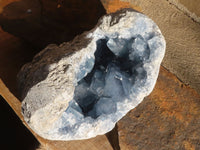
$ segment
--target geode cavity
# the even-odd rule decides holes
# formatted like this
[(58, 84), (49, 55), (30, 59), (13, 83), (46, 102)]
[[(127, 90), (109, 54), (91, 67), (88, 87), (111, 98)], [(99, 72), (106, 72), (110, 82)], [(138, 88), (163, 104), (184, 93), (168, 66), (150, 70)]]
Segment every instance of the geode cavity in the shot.
[(114, 127), (116, 122), (122, 118), (127, 112), (135, 107), (142, 101), (144, 97), (150, 94), (156, 82), (161, 62), (163, 58), (165, 50), (165, 41), (157, 25), (150, 19), (144, 15), (131, 9), (124, 9), (115, 13), (102, 17), (96, 27), (92, 30), (76, 37), (73, 41), (59, 45), (50, 45), (35, 56), (32, 62), (25, 65), (23, 67), (18, 75), (19, 89), (23, 101), (22, 106), (22, 112), (25, 120), (32, 129), (41, 136), (47, 139), (54, 140), (74, 140), (91, 138), (108, 132)]

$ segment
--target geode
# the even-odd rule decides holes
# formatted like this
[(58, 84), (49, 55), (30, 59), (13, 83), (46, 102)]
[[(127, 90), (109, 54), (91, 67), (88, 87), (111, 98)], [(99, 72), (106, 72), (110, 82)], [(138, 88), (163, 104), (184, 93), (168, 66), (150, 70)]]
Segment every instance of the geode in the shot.
[(35, 56), (31, 62), (23, 66), (18, 75), (19, 90), (22, 101), (22, 113), (25, 120), (32, 129), (41, 136), (47, 139), (54, 140), (72, 140), (85, 139), (104, 134), (113, 129), (116, 123), (129, 111), (134, 108), (142, 101), (144, 97), (150, 94), (156, 82), (161, 62), (165, 52), (165, 40), (156, 24), (145, 15), (130, 9), (123, 9), (119, 11), (102, 17), (95, 28), (78, 36), (72, 41), (59, 45), (59, 46), (51, 44)]

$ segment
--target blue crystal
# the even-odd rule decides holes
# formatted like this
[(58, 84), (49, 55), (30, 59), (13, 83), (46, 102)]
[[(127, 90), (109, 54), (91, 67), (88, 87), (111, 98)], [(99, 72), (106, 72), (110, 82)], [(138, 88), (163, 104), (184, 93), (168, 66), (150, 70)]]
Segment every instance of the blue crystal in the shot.
[(98, 70), (96, 70), (92, 78), (92, 83), (91, 81), (90, 89), (91, 91), (99, 96), (101, 96), (103, 93), (104, 88), (105, 84), (104, 78), (105, 78), (102, 71)]
[(80, 65), (79, 72), (77, 74), (77, 81), (79, 81), (87, 75), (87, 73), (91, 71), (94, 65), (94, 58), (90, 57), (91, 58), (86, 59), (85, 63), (83, 63)]
[(129, 55), (129, 59), (135, 61), (133, 60), (140, 59), (142, 61), (147, 60), (149, 58), (150, 50), (149, 50), (147, 42), (140, 36), (137, 36), (133, 42), (130, 48), (131, 48)]
[(116, 112), (116, 104), (113, 99), (109, 98), (105, 98), (103, 97), (99, 99), (99, 100), (95, 106), (97, 116), (99, 116), (103, 114), (110, 114)]
[(114, 39), (109, 39), (107, 43), (108, 48), (117, 56), (121, 57), (127, 54), (128, 52), (126, 45), (127, 47), (127, 40), (126, 40), (122, 38), (116, 38)]
[(107, 69), (107, 72), (105, 78), (105, 84), (104, 93), (103, 95), (107, 97), (111, 97), (115, 100), (117, 101), (118, 100), (124, 96), (124, 93), (123, 88), (121, 82), (122, 75), (121, 74), (119, 67), (115, 66), (117, 65), (111, 64), (110, 64)]
[(130, 98), (133, 90), (138, 86), (144, 84), (146, 80), (146, 72), (143, 66), (143, 61), (148, 60), (149, 54), (149, 48), (147, 43), (141, 36), (137, 36), (130, 39), (115, 38), (105, 39), (101, 39), (97, 41), (97, 49), (95, 53), (95, 64), (93, 59), (88, 59), (85, 63), (80, 66), (80, 74), (76, 77), (80, 80), (75, 88), (74, 99), (81, 109), (85, 117), (89, 116), (93, 118), (96, 118), (102, 114), (113, 113), (116, 109), (116, 101), (120, 101)]

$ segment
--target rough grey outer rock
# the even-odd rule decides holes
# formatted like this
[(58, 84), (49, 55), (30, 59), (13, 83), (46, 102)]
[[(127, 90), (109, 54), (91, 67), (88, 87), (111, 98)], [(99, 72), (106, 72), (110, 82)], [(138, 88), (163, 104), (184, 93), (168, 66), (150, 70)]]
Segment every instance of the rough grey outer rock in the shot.
[[(165, 40), (156, 24), (146, 16), (131, 9), (124, 9), (115, 13), (102, 17), (96, 27), (92, 30), (76, 37), (73, 41), (59, 45), (49, 45), (32, 59), (33, 61), (23, 66), (18, 75), (19, 87), (19, 91), (23, 100), (22, 107), (22, 113), (25, 120), (32, 129), (41, 136), (47, 139), (54, 140), (74, 140), (91, 138), (108, 132), (114, 127), (116, 122), (122, 118), (128, 111), (136, 107), (142, 101), (144, 97), (150, 94), (155, 84), (159, 72), (160, 64), (164, 56), (165, 48)], [(97, 63), (102, 63), (107, 65), (100, 65)], [(104, 51), (109, 51), (104, 55)]]

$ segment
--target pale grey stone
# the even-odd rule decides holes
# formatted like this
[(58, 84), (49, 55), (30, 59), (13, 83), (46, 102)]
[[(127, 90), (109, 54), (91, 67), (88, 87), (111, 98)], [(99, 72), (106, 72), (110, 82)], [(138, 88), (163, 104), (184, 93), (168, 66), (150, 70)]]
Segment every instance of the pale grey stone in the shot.
[(165, 50), (165, 41), (159, 29), (153, 21), (146, 16), (131, 9), (124, 9), (115, 13), (102, 17), (96, 27), (92, 30), (76, 37), (73, 41), (59, 45), (49, 45), (34, 57), (33, 61), (27, 64), (23, 67), (18, 75), (19, 87), (22, 101), (22, 113), (25, 120), (32, 129), (41, 136), (47, 139), (54, 140), (75, 140), (91, 138), (108, 132), (113, 129), (115, 123), (123, 117), (129, 111), (134, 108), (142, 101), (144, 97), (150, 94), (156, 82), (161, 62), (164, 56)]

